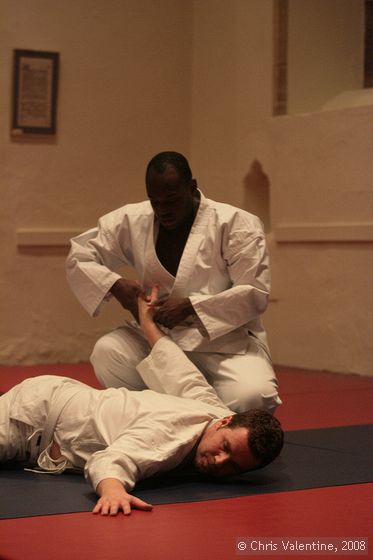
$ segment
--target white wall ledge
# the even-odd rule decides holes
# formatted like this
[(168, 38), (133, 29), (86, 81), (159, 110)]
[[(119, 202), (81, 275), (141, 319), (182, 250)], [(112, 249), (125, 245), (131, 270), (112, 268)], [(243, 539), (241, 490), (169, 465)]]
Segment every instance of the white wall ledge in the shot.
[[(321, 223), (303, 224), (299, 223), (285, 224), (279, 224), (274, 227), (274, 237), (277, 243), (289, 242), (294, 243), (317, 242), (373, 242), (373, 222), (360, 223)], [(90, 228), (88, 227), (78, 230), (58, 228), (21, 228), (16, 230), (16, 240), (17, 246), (24, 247), (41, 247), (56, 246), (65, 247), (69, 246), (71, 238)]]
[(42, 229), (26, 228), (16, 229), (16, 242), (18, 247), (68, 247), (70, 244), (70, 239), (90, 228), (82, 228), (81, 230), (77, 230), (58, 228), (48, 228)]
[(373, 222), (345, 223), (337, 222), (339, 223), (315, 223), (307, 224), (303, 223), (279, 224), (274, 227), (274, 238), (279, 243), (285, 242), (290, 243), (321, 242), (373, 242)]

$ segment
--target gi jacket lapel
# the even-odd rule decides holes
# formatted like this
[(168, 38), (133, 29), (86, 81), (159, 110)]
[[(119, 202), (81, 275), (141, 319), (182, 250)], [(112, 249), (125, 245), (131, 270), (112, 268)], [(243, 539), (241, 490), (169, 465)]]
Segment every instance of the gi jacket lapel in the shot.
[(201, 192), (201, 198), (200, 205), (193, 224), (187, 241), (180, 261), (176, 277), (171, 294), (172, 296), (179, 297), (184, 297), (190, 294), (190, 289), (191, 287), (190, 280), (195, 267), (196, 261), (202, 249), (204, 241), (208, 233), (209, 214), (209, 210), (205, 203), (205, 199)]
[(144, 259), (144, 272), (142, 282), (143, 287), (148, 288), (158, 283), (160, 290), (159, 295), (161, 296), (170, 293), (174, 285), (175, 279), (163, 266), (160, 262), (157, 256), (155, 247), (157, 234), (158, 234), (158, 225), (152, 216), (152, 223), (148, 234)]
[(180, 261), (177, 273), (176, 278), (171, 275), (163, 266), (160, 262), (157, 256), (155, 247), (158, 230), (158, 225), (153, 218), (147, 239), (146, 248), (144, 272), (142, 283), (143, 287), (149, 287), (157, 283), (160, 287), (160, 296), (168, 294), (177, 297), (184, 297), (190, 294), (190, 279), (205, 239), (208, 234), (209, 214), (209, 209), (202, 194), (200, 204)]

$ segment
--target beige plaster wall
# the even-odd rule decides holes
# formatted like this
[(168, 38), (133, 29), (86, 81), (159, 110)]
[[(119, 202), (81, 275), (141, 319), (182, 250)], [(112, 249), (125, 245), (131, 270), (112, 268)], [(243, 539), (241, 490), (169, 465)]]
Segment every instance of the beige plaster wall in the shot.
[[(143, 183), (144, 167), (151, 156), (163, 149), (175, 149), (188, 153), (190, 132), (191, 12), (189, 4), (175, 0), (67, 0), (63, 2), (39, 0), (0, 0), (0, 73), (2, 80), (0, 91), (0, 190), (1, 194), (0, 217), (1, 268), (0, 283), (0, 363), (23, 363), (85, 360), (98, 336), (119, 323), (124, 313), (113, 303), (98, 320), (91, 320), (70, 292), (65, 282), (64, 259), (67, 249), (50, 247), (24, 248), (17, 246), (17, 229), (48, 229), (83, 230), (94, 225), (100, 215), (127, 202), (144, 199)], [(61, 68), (58, 107), (58, 135), (52, 140), (37, 138), (14, 140), (10, 136), (12, 53), (13, 48), (58, 51), (61, 57)]]
[(363, 88), (364, 50), (364, 14), (365, 4), (364, 0), (288, 0), (288, 61), (287, 65), (288, 81), (288, 113), (293, 114), (320, 110), (323, 105), (338, 94), (346, 90)]
[[(369, 333), (373, 330), (371, 279), (373, 275), (372, 262), (373, 216), (371, 155), (372, 151), (371, 108), (309, 114), (297, 117), (271, 118), (273, 66), (273, 2), (220, 2), (211, 0), (195, 3), (193, 24), (192, 159), (201, 187), (208, 195), (258, 213), (265, 222), (272, 260), (273, 288), (269, 308), (264, 318), (275, 363), (349, 373), (372, 374), (373, 346)], [(291, 111), (314, 110), (342, 90), (359, 87), (362, 74), (362, 2), (315, 2), (311, 22), (308, 18), (312, 2), (300, 0), (289, 4), (297, 12), (292, 14), (290, 65)], [(307, 84), (307, 79), (315, 82), (313, 95)], [(308, 58), (299, 52), (301, 40)], [(296, 31), (294, 25), (298, 17), (300, 27)]]
[(371, 179), (373, 172), (373, 137), (372, 132), (373, 108), (368, 106), (304, 115), (269, 119), (259, 135), (249, 138), (251, 150), (256, 145), (256, 153), (269, 179), (271, 198), (271, 232), (269, 236), (273, 282), (273, 297), (265, 317), (265, 322), (275, 363), (316, 369), (372, 375), (373, 343), (373, 292), (371, 288), (373, 273), (373, 187)]
[[(191, 155), (195, 172), (198, 177), (200, 186), (207, 196), (243, 207), (245, 196), (241, 176), (241, 164), (238, 160), (238, 150), (243, 139), (247, 139), (248, 131), (271, 113), (272, 107), (272, 94), (273, 0), (205, 0), (201, 1), (196, 0), (194, 4), (193, 19), (193, 62), (192, 85), (192, 109), (191, 120), (192, 126)], [(252, 161), (252, 155), (249, 148), (246, 154), (243, 173), (248, 173)]]

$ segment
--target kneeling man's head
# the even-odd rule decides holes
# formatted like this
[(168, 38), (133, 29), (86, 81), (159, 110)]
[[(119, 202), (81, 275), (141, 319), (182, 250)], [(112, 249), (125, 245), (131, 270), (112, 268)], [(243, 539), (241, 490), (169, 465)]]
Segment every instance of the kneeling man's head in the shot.
[(209, 426), (205, 431), (198, 445), (194, 462), (196, 469), (203, 473), (215, 476), (225, 476), (244, 472), (263, 467), (273, 461), (278, 455), (283, 447), (284, 435), (279, 421), (269, 413), (261, 410), (254, 409), (248, 411), (225, 417)]

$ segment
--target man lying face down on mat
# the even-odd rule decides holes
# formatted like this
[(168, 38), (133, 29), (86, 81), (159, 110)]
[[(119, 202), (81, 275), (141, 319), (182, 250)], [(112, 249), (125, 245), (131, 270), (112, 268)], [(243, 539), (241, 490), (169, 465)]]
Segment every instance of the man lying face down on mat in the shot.
[(198, 471), (213, 476), (232, 475), (261, 467), (272, 461), (279, 453), (283, 444), (283, 433), (278, 421), (268, 412), (257, 410), (234, 414), (222, 402), (204, 377), (176, 344), (154, 324), (152, 302), (156, 300), (157, 290), (153, 288), (151, 298), (139, 297), (139, 312), (140, 324), (151, 348), (150, 354), (137, 367), (145, 382), (152, 390), (130, 391), (124, 388), (95, 389), (73, 379), (46, 375), (25, 380), (0, 397), (0, 461), (16, 460), (45, 472), (60, 473), (69, 468), (81, 469), (99, 497), (93, 513), (116, 515), (121, 510), (127, 515), (132, 509), (151, 510), (152, 506), (129, 493), (137, 481), (182, 465), (193, 464)]

